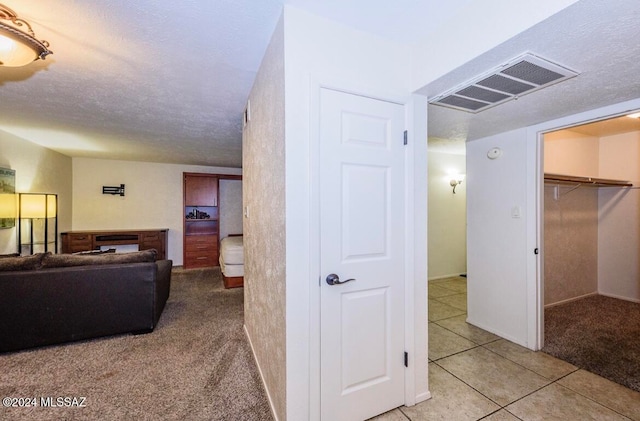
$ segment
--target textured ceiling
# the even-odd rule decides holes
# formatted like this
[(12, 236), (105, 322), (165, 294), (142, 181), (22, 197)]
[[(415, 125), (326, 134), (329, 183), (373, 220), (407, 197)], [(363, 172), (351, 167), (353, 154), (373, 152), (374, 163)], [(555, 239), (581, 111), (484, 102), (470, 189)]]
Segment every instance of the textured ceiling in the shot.
[[(25, 68), (0, 68), (0, 129), (71, 156), (237, 167), (241, 166), (241, 116), (262, 57), (282, 10), (284, 0), (183, 0), (178, 2), (163, 0), (40, 0), (1, 0), (33, 25), (37, 38), (49, 41), (54, 54)], [(455, 0), (446, 3), (399, 0), (395, 2), (344, 1), (289, 0), (289, 4), (404, 43), (424, 38), (426, 26), (419, 23), (424, 16), (449, 16), (470, 0)], [(410, 16), (413, 30), (406, 30), (406, 16)]]
[(636, 58), (640, 57), (640, 3), (636, 0), (616, 0), (614, 9), (610, 3), (597, 0), (581, 0), (535, 26), (429, 84), (419, 92), (431, 97), (454, 87), (523, 53), (528, 51), (580, 72), (577, 77), (476, 114), (430, 105), (428, 111), (428, 130), (431, 144), (440, 151), (448, 145), (458, 150), (464, 142), (523, 127), (640, 97), (640, 61)]
[[(184, 0), (180, 2), (161, 0), (0, 0), (32, 24), (37, 37), (48, 40), (54, 53), (46, 59), (18, 69), (0, 68), (0, 129), (71, 156), (236, 167), (241, 166), (241, 115), (266, 46), (285, 3), (391, 40), (417, 47), (435, 31), (462, 30), (450, 22), (461, 8), (484, 0), (429, 1), (399, 0), (392, 3), (366, 0)], [(600, 0), (581, 0), (558, 14), (422, 88), (420, 92), (431, 96), (450, 88), (527, 50), (583, 72), (572, 80), (475, 115), (433, 106), (429, 107), (429, 135), (432, 143), (448, 149), (453, 142), (460, 149), (465, 141), (640, 96), (637, 81), (640, 26), (637, 0), (617, 0), (615, 9)]]
[(111, 0), (91, 1), (67, 0), (27, 1), (10, 0), (9, 6), (32, 25), (37, 37), (49, 41), (54, 54), (28, 67), (16, 69), (0, 68), (0, 129), (73, 156), (240, 167), (241, 163), (241, 115), (262, 56), (281, 12), (282, 2), (277, 0), (170, 1), (162, 0)]

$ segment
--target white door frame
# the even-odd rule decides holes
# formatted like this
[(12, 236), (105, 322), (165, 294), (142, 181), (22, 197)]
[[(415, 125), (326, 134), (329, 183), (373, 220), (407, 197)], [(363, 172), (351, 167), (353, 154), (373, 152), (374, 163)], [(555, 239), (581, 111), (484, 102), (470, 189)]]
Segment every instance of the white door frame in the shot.
[[(431, 397), (428, 388), (427, 378), (423, 377), (427, 372), (427, 296), (426, 203), (426, 161), (427, 115), (426, 98), (416, 95), (411, 96), (391, 95), (372, 89), (365, 93), (334, 84), (311, 79), (310, 84), (310, 112), (309, 185), (310, 209), (309, 253), (311, 257), (309, 267), (310, 280), (309, 353), (310, 382), (309, 387), (309, 420), (320, 421), (321, 408), (320, 325), (320, 284), (322, 277), (320, 270), (320, 179), (319, 164), (320, 96), (321, 89), (329, 89), (403, 105), (405, 109), (405, 126), (408, 131), (408, 144), (405, 151), (405, 206), (406, 212), (405, 239), (405, 348), (409, 355), (409, 367), (405, 373), (405, 405), (413, 405)], [(415, 232), (424, 232), (424, 241), (415, 240)], [(425, 208), (424, 219), (415, 213), (415, 209)], [(424, 156), (424, 166), (415, 163), (415, 157)], [(415, 194), (424, 190), (423, 196)]]
[(528, 249), (540, 248), (536, 264), (529, 264), (527, 270), (527, 319), (528, 333), (527, 337), (529, 348), (538, 351), (544, 346), (544, 167), (543, 134), (548, 132), (624, 115), (640, 109), (640, 98), (596, 109), (531, 126), (527, 130), (527, 197), (532, 199), (533, 206), (528, 207), (536, 217), (529, 218), (527, 239)]

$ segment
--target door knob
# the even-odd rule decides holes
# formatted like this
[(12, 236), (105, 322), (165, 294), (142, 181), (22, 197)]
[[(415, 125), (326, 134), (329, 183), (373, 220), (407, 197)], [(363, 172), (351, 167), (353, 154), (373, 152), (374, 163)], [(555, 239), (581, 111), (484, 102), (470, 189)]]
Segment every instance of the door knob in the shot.
[(329, 274), (326, 278), (326, 280), (327, 284), (332, 285), (338, 285), (346, 283), (351, 281), (355, 281), (357, 279), (348, 279), (344, 281), (340, 281), (338, 275), (334, 274)]

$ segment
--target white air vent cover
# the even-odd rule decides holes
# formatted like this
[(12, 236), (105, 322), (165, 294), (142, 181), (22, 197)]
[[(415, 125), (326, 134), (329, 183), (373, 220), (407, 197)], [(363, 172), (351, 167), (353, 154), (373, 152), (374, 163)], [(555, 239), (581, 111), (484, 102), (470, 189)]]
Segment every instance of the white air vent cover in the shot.
[(573, 77), (579, 73), (536, 56), (530, 53), (526, 53), (508, 62), (465, 83), (429, 99), (430, 104), (439, 105), (473, 113), (477, 113), (515, 98), (519, 97)]

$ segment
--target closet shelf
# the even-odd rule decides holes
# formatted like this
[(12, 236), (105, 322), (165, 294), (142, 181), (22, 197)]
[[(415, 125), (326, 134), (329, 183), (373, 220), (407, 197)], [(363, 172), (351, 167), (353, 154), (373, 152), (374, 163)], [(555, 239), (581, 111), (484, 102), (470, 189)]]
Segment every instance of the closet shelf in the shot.
[(627, 181), (619, 180), (590, 177), (586, 177), (565, 175), (545, 173), (544, 178), (545, 182), (550, 182), (563, 184), (580, 185), (596, 187), (631, 187), (634, 185)]

